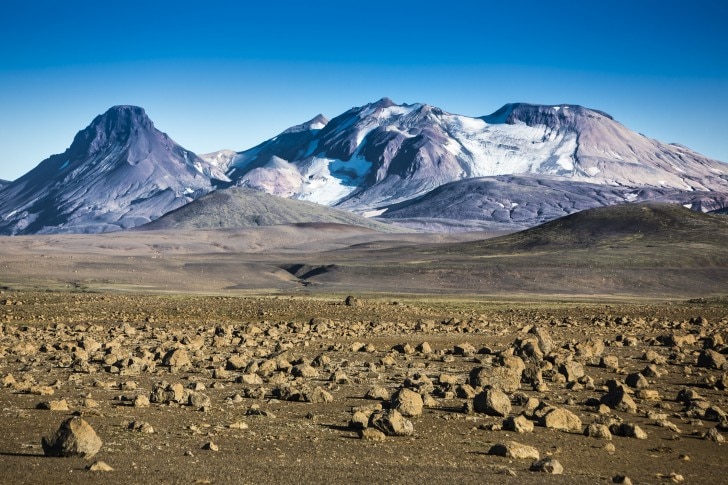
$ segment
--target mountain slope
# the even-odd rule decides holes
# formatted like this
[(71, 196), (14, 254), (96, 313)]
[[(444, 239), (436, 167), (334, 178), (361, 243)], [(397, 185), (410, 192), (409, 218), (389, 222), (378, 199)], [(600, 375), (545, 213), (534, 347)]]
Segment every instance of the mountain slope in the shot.
[(285, 199), (248, 188), (232, 187), (227, 189), (220, 189), (171, 212), (152, 222), (137, 228), (141, 230), (234, 228), (305, 223), (330, 223), (360, 226), (383, 232), (399, 232), (393, 226), (367, 219), (347, 211), (339, 210), (309, 202)]
[(638, 187), (634, 188), (578, 181), (550, 176), (523, 175), (474, 178), (445, 184), (422, 196), (390, 207), (378, 217), (406, 226), (428, 229), (432, 226), (451, 226), (452, 230), (458, 230), (463, 223), (470, 222), (470, 229), (481, 227), (495, 228), (524, 229), (587, 209), (630, 202), (653, 201), (666, 202), (683, 205), (699, 211), (705, 211), (728, 204), (728, 193), (702, 192), (687, 192), (669, 188)]
[(212, 190), (212, 178), (227, 179), (221, 171), (178, 145), (165, 134), (157, 130), (142, 108), (130, 106), (116, 106), (94, 119), (88, 127), (78, 133), (70, 147), (62, 154), (54, 155), (42, 162), (35, 168), (0, 191), (0, 234), (24, 234), (74, 232), (91, 233), (107, 232), (135, 226), (148, 222)]
[(520, 174), (555, 177), (566, 180), (624, 187), (728, 192), (728, 165), (702, 156), (686, 148), (651, 140), (629, 130), (604, 113), (574, 105), (544, 106), (510, 103), (489, 116), (474, 118), (452, 114), (426, 104), (398, 105), (385, 98), (377, 102), (352, 109), (319, 127), (296, 131), (294, 137), (284, 133), (250, 150), (242, 152), (232, 161), (228, 174), (235, 183), (281, 195), (340, 207), (359, 212), (377, 211), (423, 195), (447, 183), (470, 178)]
[[(499, 250), (506, 248), (511, 251), (536, 249), (561, 251), (580, 248), (598, 249), (613, 248), (615, 244), (630, 244), (644, 247), (649, 244), (654, 248), (660, 245), (677, 247), (684, 244), (695, 244), (707, 248), (720, 249), (724, 264), (728, 264), (728, 250), (723, 242), (728, 240), (728, 219), (693, 211), (678, 205), (669, 204), (645, 203), (643, 204), (626, 204), (609, 207), (602, 207), (576, 213), (525, 231), (505, 236), (482, 243), (465, 243), (462, 247), (466, 252), (480, 248)], [(678, 264), (679, 260), (671, 263)]]

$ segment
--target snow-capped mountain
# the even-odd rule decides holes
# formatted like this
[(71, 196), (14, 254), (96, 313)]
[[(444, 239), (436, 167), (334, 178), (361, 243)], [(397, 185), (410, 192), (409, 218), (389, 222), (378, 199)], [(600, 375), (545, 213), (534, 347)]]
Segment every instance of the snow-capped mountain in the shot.
[(352, 109), (328, 122), (303, 124), (232, 158), (227, 174), (235, 183), (279, 195), (317, 202), (369, 214), (384, 214), (392, 206), (421, 196), (444, 184), (472, 178), (519, 174), (631, 189), (645, 187), (657, 190), (728, 192), (728, 165), (707, 158), (682, 146), (665, 144), (645, 137), (626, 128), (604, 113), (574, 105), (545, 106), (522, 104), (508, 104), (491, 115), (475, 118), (450, 113), (426, 104), (398, 105), (386, 98), (374, 103)]
[(130, 106), (116, 106), (94, 119), (88, 127), (78, 133), (70, 147), (62, 154), (54, 155), (40, 163), (37, 167), (0, 190), (0, 234), (24, 234), (69, 232), (92, 233), (107, 232), (144, 224), (213, 190), (213, 179), (227, 179), (222, 171), (178, 145), (165, 134), (157, 130), (142, 108)]

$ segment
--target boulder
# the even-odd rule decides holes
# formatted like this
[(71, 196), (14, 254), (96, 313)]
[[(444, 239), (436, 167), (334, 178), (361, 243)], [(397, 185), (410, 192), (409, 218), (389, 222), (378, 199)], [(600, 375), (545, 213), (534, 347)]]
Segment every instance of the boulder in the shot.
[(79, 417), (72, 417), (63, 422), (53, 436), (49, 438), (45, 437), (42, 440), (42, 447), (46, 456), (59, 457), (72, 457), (91, 458), (101, 449), (102, 442), (93, 429), (86, 421)]

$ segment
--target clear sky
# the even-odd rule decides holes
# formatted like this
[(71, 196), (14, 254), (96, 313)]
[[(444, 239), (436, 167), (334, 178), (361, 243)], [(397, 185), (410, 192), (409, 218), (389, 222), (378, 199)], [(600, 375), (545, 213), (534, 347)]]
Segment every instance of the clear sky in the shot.
[(665, 142), (678, 142), (717, 159), (728, 161), (728, 3), (724, 0), (577, 0), (441, 1), (409, 0), (327, 1), (159, 1), (3, 0), (0, 8), (0, 178), (14, 180), (50, 155), (67, 149), (77, 131), (114, 104), (132, 104), (144, 107), (156, 126), (186, 148), (200, 154), (225, 148), (244, 150), (320, 113), (330, 117), (388, 95), (397, 103), (425, 102), (455, 113), (478, 116), (491, 113), (507, 102), (573, 103), (603, 110), (630, 128)]

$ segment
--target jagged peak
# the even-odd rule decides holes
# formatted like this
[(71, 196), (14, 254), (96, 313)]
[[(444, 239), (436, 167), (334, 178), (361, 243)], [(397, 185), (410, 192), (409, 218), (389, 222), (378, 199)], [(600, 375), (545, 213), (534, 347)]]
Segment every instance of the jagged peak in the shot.
[(286, 130), (281, 134), (297, 133), (305, 131), (319, 130), (325, 127), (329, 122), (329, 121), (323, 114), (319, 114), (307, 122), (291, 127)]
[(396, 106), (396, 104), (393, 100), (388, 97), (383, 97), (377, 101), (373, 103), (371, 103), (367, 106), (374, 108), (386, 108), (394, 106)]
[(71, 147), (73, 149), (79, 146), (88, 146), (90, 151), (96, 150), (103, 145), (116, 142), (126, 143), (132, 135), (142, 132), (151, 132), (155, 130), (154, 125), (142, 107), (128, 105), (118, 105), (110, 108), (102, 114), (95, 117), (88, 127), (77, 134)]

